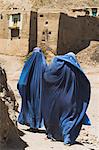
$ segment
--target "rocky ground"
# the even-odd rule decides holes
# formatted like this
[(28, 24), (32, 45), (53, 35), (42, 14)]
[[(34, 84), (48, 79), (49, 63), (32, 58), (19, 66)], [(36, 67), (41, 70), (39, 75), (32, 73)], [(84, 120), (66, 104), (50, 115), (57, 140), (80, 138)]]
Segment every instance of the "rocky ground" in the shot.
[(35, 9), (37, 10), (42, 7), (53, 8), (65, 9), (69, 8), (68, 9), (80, 7), (99, 7), (99, 0), (75, 0), (77, 1), (73, 0), (16, 0), (18, 1), (12, 0), (0, 0), (1, 4), (0, 2), (0, 8), (4, 10), (9, 9), (12, 7), (18, 7), (24, 10), (24, 9), (26, 10)]
[(82, 66), (92, 66), (97, 67), (95, 66), (99, 64), (99, 42), (94, 42), (92, 41), (89, 46), (90, 47), (88, 47), (82, 51), (80, 51), (77, 55), (77, 57), (79, 61)]
[(0, 150), (14, 150), (14, 149), (18, 150), (22, 150), (26, 147), (27, 147), (26, 141), (25, 143), (20, 137), (18, 133), (19, 131), (12, 121), (9, 116), (8, 109), (8, 108), (5, 104), (5, 103), (2, 99), (1, 97), (0, 100)]
[[(77, 57), (83, 69), (91, 83), (91, 98), (87, 113), (89, 117), (91, 120), (91, 126), (83, 126), (80, 134), (77, 140), (77, 141), (78, 142), (71, 146), (64, 146), (62, 142), (54, 142), (46, 138), (45, 132), (43, 129), (38, 133), (29, 132), (27, 126), (23, 126), (19, 124), (18, 123), (18, 128), (22, 131), (23, 135), (22, 133), (21, 139), (27, 143), (27, 147), (26, 148), (22, 147), (17, 147), (17, 146), (11, 149), (11, 148), (8, 150), (22, 150), (20, 149), (31, 150), (35, 149), (40, 150), (49, 150), (53, 149), (54, 150), (58, 150), (62, 149), (63, 150), (65, 149), (70, 150), (75, 150), (73, 149), (80, 150), (78, 149), (85, 150), (99, 150), (99, 99), (98, 101), (99, 95), (99, 70), (99, 45), (97, 42), (93, 42), (88, 48), (82, 51), (78, 54), (77, 53)], [(21, 99), (19, 94), (18, 93), (17, 88), (17, 84), (23, 65), (23, 58), (19, 57), (3, 55), (0, 55), (0, 63), (2, 66), (6, 71), (8, 80), (8, 84), (10, 85), (12, 90), (14, 91), (16, 100), (19, 104), (21, 103)], [(13, 142), (12, 146), (16, 145)], [(18, 113), (15, 114), (18, 115)]]

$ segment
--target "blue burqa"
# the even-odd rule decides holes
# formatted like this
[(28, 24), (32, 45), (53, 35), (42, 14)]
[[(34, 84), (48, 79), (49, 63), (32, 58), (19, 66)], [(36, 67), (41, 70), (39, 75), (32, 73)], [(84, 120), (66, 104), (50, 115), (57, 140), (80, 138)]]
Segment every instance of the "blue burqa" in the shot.
[(56, 56), (53, 60), (51, 64), (47, 67), (43, 75), (42, 96), (42, 112), (46, 129), (47, 131), (48, 137), (58, 140), (64, 141), (64, 144), (73, 143), (76, 139), (79, 134), (82, 124), (90, 124), (90, 121), (87, 116), (86, 113), (87, 108), (89, 103), (90, 95), (90, 84), (88, 80), (77, 61), (73, 53), (69, 53), (62, 56)]
[(42, 119), (41, 106), (41, 102), (42, 84), (42, 76), (44, 69), (46, 65), (46, 62), (43, 53), (42, 53), (40, 48), (35, 48), (32, 54), (28, 60), (26, 62), (23, 68), (18, 84), (18, 89), (21, 96), (22, 100), (21, 110), (18, 117), (18, 122), (24, 125), (24, 124), (30, 126), (30, 128), (38, 128), (42, 126)]

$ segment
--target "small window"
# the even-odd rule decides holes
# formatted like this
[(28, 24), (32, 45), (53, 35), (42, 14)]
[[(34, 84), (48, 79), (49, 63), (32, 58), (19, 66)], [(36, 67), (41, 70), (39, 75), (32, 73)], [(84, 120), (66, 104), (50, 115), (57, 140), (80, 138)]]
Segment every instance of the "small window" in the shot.
[(45, 35), (45, 32), (41, 33), (44, 35)]
[(40, 17), (43, 17), (43, 14), (41, 14)]
[(3, 15), (1, 13), (0, 15), (0, 19), (3, 19)]
[(19, 29), (11, 29), (11, 38), (15, 38), (18, 37), (19, 39)]
[(93, 17), (97, 16), (97, 8), (92, 8), (92, 16), (95, 16)]
[(18, 14), (13, 14), (12, 16), (12, 20), (14, 23), (14, 24), (18, 22), (19, 20), (20, 22), (20, 13)]
[(42, 41), (45, 41), (45, 39), (42, 39)]
[(87, 15), (91, 14), (90, 13), (87, 9), (86, 14)]
[(13, 10), (17, 10), (16, 6), (14, 9), (13, 7)]
[(48, 21), (46, 21), (45, 24), (48, 24)]
[(51, 31), (49, 31), (49, 34), (51, 34)]

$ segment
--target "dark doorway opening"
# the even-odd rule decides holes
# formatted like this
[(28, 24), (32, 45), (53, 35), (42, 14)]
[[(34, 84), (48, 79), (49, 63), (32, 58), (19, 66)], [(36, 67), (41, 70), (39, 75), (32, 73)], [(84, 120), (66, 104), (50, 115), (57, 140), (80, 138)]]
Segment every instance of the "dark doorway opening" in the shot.
[(37, 46), (37, 12), (31, 12), (30, 19), (30, 24), (29, 37), (29, 49), (28, 53), (34, 50), (32, 49)]

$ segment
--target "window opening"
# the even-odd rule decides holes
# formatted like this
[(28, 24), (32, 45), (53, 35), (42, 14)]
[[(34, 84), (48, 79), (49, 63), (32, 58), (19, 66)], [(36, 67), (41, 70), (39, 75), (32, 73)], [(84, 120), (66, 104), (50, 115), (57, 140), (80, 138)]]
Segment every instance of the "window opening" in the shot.
[(51, 34), (51, 31), (49, 31), (49, 34)]
[(18, 14), (13, 14), (12, 16), (12, 20), (14, 23), (15, 25), (19, 20), (20, 22), (20, 13)]
[(45, 24), (48, 24), (48, 21), (46, 21)]
[(43, 17), (43, 14), (41, 14), (40, 17)]
[(92, 16), (96, 16), (97, 14), (97, 8), (92, 8)]
[(17, 29), (11, 29), (11, 38), (15, 38), (18, 37), (19, 39), (19, 34), (20, 30), (16, 28)]

